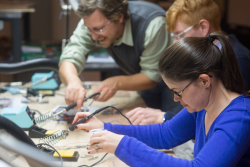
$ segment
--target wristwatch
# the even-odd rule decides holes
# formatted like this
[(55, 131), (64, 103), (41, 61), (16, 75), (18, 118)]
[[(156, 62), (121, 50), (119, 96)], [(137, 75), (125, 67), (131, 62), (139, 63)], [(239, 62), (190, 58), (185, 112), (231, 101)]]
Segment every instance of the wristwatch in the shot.
[(166, 112), (163, 116), (163, 122), (164, 122), (168, 121), (166, 119)]

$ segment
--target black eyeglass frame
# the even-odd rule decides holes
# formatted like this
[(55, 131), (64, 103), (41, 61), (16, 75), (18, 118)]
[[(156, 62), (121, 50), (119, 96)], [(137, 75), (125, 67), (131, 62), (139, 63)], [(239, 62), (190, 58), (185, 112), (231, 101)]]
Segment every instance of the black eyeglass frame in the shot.
[(181, 95), (184, 91), (194, 80), (192, 80), (182, 91), (178, 92), (175, 91), (171, 89), (172, 93), (176, 95), (181, 98), (183, 97)]
[[(182, 91), (178, 92), (175, 91), (171, 89), (172, 93), (176, 95), (181, 98), (183, 97), (181, 95), (184, 91), (194, 80), (192, 80)], [(211, 78), (213, 76), (209, 75), (207, 75)]]

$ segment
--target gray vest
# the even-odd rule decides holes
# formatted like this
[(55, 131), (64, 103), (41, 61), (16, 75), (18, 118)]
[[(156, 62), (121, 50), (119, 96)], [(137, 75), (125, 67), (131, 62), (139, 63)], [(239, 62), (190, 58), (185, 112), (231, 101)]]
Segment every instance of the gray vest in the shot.
[(144, 49), (144, 45), (145, 33), (148, 26), (151, 20), (158, 16), (165, 16), (166, 11), (164, 10), (160, 7), (152, 3), (143, 1), (135, 1), (131, 2), (132, 1), (128, 2), (128, 8), (130, 15), (132, 30), (132, 35), (133, 39), (134, 47), (129, 46), (125, 44), (122, 44), (118, 46), (114, 46), (112, 45), (108, 48), (106, 49), (107, 51), (113, 58), (119, 66), (126, 74), (130, 75), (135, 74), (140, 72), (141, 68), (139, 64), (140, 60), (140, 56), (141, 56)]

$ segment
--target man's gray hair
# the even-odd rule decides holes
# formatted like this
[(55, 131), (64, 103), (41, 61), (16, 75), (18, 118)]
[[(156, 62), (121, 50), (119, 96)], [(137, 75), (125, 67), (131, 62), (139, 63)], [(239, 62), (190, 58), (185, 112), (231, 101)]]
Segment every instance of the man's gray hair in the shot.
[(128, 1), (126, 0), (81, 0), (77, 10), (76, 12), (81, 18), (86, 17), (90, 15), (97, 9), (98, 9), (103, 13), (106, 18), (112, 21), (115, 21), (119, 19), (120, 14), (124, 14), (124, 22), (129, 19), (128, 5)]

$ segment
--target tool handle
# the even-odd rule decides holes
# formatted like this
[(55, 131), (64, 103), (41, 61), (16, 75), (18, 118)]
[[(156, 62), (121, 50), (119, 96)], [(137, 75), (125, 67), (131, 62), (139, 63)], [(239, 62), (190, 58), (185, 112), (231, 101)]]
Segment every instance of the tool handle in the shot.
[(70, 105), (65, 108), (66, 110), (67, 111), (68, 111), (73, 108), (77, 106), (77, 102), (74, 103)]
[(82, 119), (74, 124), (70, 126), (69, 125), (69, 130), (74, 131), (75, 130), (75, 126), (79, 124), (84, 123), (92, 117), (100, 112), (105, 109), (110, 107), (111, 106), (107, 106), (103, 107), (99, 109), (98, 109), (90, 115)]
[[(67, 111), (68, 111), (73, 108), (77, 106), (77, 102), (74, 103), (70, 105), (65, 108), (66, 110)], [(86, 101), (90, 98), (94, 97), (95, 96), (100, 95), (100, 93), (97, 93), (93, 94), (85, 98), (84, 99), (83, 101), (85, 102)]]
[[(82, 123), (84, 123), (93, 116), (93, 114), (90, 115), (88, 117), (84, 118), (72, 125), (70, 126), (69, 126), (69, 130), (74, 131), (75, 130), (75, 126)], [(92, 115), (92, 116), (91, 115)], [(90, 117), (91, 116), (91, 117)]]

